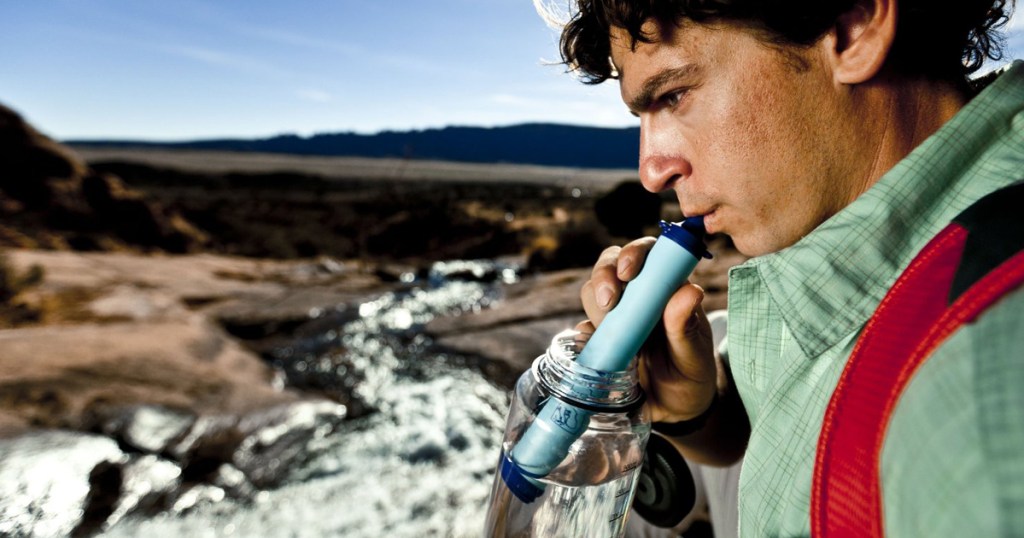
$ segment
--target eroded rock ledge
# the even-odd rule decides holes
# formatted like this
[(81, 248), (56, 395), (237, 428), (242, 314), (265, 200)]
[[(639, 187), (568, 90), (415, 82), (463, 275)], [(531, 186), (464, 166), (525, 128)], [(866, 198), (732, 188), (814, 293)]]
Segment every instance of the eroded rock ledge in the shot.
[(268, 262), (213, 256), (146, 256), (111, 253), (8, 251), (9, 262), (16, 268), (40, 265), (47, 278), (21, 298), (42, 311), (41, 325), (0, 331), (0, 535), (85, 535), (103, 529), (132, 514), (185, 511), (198, 504), (225, 498), (250, 499), (257, 491), (287, 482), (303, 460), (317, 455), (318, 441), (333, 432), (348, 416), (346, 406), (319, 396), (284, 388), (264, 360), (223, 328), (228, 325), (252, 327), (264, 323), (300, 323), (319, 307), (351, 301), (389, 287), (369, 270), (331, 260)]

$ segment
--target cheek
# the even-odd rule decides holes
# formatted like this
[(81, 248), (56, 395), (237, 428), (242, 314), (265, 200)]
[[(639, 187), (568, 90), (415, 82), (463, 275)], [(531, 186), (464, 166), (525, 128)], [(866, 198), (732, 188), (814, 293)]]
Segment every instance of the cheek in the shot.
[(708, 106), (706, 122), (709, 126), (707, 141), (707, 156), (723, 169), (742, 176), (758, 175), (771, 166), (777, 166), (776, 162), (793, 142), (791, 133), (786, 132), (787, 123), (792, 120), (787, 117), (785, 97), (777, 82), (773, 83), (771, 73), (748, 69), (737, 69), (734, 77), (723, 85)]
[(731, 208), (729, 225), (734, 239), (745, 254), (756, 255), (784, 248), (802, 236), (818, 202), (816, 194), (810, 191), (816, 177), (813, 150), (807, 146), (807, 136), (799, 120), (799, 111), (795, 111), (789, 103), (768, 91), (745, 93), (735, 105), (727, 109), (732, 113), (722, 114), (714, 132), (718, 135), (708, 141), (709, 153), (717, 165), (715, 187), (724, 203)]
[(712, 111), (706, 135), (702, 137), (705, 172), (711, 177), (708, 188), (714, 190), (728, 205), (736, 205), (752, 216), (763, 217), (763, 211), (774, 204), (773, 199), (781, 187), (779, 172), (788, 166), (789, 157), (782, 154), (786, 149), (780, 138), (783, 134), (777, 130), (778, 119), (768, 112), (774, 104), (762, 95), (737, 95), (735, 102), (725, 103)]

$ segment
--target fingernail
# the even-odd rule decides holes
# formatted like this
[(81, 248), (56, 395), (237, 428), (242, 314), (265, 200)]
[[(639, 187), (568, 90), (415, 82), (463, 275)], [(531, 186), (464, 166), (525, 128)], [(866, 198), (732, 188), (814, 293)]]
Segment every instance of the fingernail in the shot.
[(621, 277), (625, 275), (631, 266), (632, 262), (632, 258), (625, 258), (621, 263), (618, 272), (619, 276)]
[(607, 307), (610, 303), (613, 293), (613, 291), (607, 286), (600, 286), (597, 291), (596, 296), (597, 302), (600, 307)]

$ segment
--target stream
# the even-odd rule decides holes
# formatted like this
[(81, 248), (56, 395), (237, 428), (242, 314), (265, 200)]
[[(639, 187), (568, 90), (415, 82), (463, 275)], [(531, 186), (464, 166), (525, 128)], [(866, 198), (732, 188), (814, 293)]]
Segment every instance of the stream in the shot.
[[(258, 431), (257, 448), (248, 447), (258, 457), (260, 447), (272, 447), (274, 456), (258, 460), (260, 466), (286, 466), (271, 486), (250, 488), (248, 495), (234, 495), (222, 484), (177, 491), (173, 507), (154, 514), (114, 513), (101, 528), (83, 533), (111, 537), (163, 536), (364, 537), (468, 537), (480, 534), (508, 405), (508, 392), (490, 382), (461, 358), (431, 350), (430, 339), (417, 330), (434, 317), (482, 310), (500, 299), (500, 284), (517, 280), (516, 267), (492, 261), (456, 261), (435, 264), (427, 275), (402, 275), (408, 287), (362, 302), (311, 313), (311, 320), (297, 331), (298, 338), (273, 350), (273, 363), (287, 387), (328, 395), (346, 405), (340, 414), (313, 407)], [(30, 447), (8, 453), (4, 470), (47, 468), (31, 458), (53, 458), (65, 464), (87, 454), (74, 451), (117, 451), (94, 437), (61, 454), (33, 452)], [(45, 525), (30, 513), (0, 515), (0, 535), (66, 535), (69, 526)], [(120, 496), (141, 496), (158, 488), (156, 476), (174, 477), (182, 472), (162, 458), (130, 486), (126, 478)], [(295, 446), (286, 446), (293, 432), (286, 424), (301, 424), (309, 435), (297, 436)], [(32, 500), (27, 511), (48, 511), (42, 500)], [(60, 485), (60, 478), (46, 477)]]

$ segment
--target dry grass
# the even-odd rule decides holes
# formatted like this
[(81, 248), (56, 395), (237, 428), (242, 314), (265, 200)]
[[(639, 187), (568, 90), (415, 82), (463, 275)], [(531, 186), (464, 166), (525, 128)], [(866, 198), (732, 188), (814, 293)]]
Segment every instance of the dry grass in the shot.
[(489, 164), (397, 159), (380, 159), (353, 157), (325, 157), (278, 154), (139, 148), (114, 148), (74, 146), (73, 150), (89, 163), (108, 161), (135, 162), (157, 167), (175, 168), (183, 171), (216, 174), (233, 173), (260, 173), (283, 172), (313, 175), (334, 179), (477, 182), (521, 182), (559, 187), (578, 187), (602, 192), (608, 190), (626, 178), (636, 178), (636, 169), (593, 169), (507, 164)]

